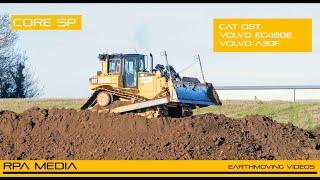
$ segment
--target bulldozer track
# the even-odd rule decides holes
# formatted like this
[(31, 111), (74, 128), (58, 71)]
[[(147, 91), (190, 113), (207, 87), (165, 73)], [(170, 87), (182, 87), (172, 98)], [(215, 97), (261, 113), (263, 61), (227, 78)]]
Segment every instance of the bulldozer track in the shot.
[(114, 95), (118, 96), (119, 97), (125, 98), (130, 100), (134, 100), (138, 102), (143, 102), (148, 100), (148, 99), (143, 97), (136, 94), (133, 94), (130, 92), (122, 89), (121, 91), (119, 90), (108, 88), (98, 88), (96, 91), (102, 92), (100, 91), (106, 91), (111, 94)]
[[(100, 92), (105, 91), (111, 94), (111, 95), (127, 99), (127, 100), (131, 100), (132, 103), (139, 102), (145, 102), (149, 100), (149, 99), (140, 96), (124, 89), (119, 89), (119, 90), (109, 87), (100, 87), (102, 88), (97, 88), (92, 95), (81, 109), (89, 109), (93, 111), (104, 112), (110, 112), (112, 108), (97, 108), (99, 109), (94, 108), (92, 108), (96, 106), (97, 97)], [(140, 115), (145, 116), (149, 118), (164, 117), (169, 115), (177, 117), (183, 117), (192, 115), (192, 111), (189, 106), (182, 106), (177, 109), (176, 109), (175, 105), (170, 108), (168, 106), (160, 105), (161, 106), (157, 106), (138, 110), (134, 110)], [(167, 89), (163, 89), (156, 97), (161, 97), (168, 96), (168, 91), (165, 90)]]
[(110, 87), (109, 86), (107, 87), (103, 87), (95, 89), (94, 93), (93, 93), (87, 101), (81, 108), (82, 110), (87, 109), (95, 105), (97, 96), (100, 92), (105, 91), (113, 95), (130, 100), (137, 102), (144, 102), (148, 100), (148, 99), (128, 91), (124, 89), (121, 89), (121, 91)]

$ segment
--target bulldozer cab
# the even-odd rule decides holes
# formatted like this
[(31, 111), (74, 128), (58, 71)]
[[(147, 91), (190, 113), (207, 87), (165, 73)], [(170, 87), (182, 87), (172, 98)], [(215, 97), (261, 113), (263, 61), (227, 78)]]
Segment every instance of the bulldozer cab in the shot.
[(137, 88), (137, 87), (138, 72), (146, 72), (147, 63), (145, 57), (145, 55), (137, 54), (122, 54), (120, 55), (113, 55), (109, 57), (108, 62), (108, 73), (113, 74), (120, 74), (120, 78), (122, 76), (123, 88)]

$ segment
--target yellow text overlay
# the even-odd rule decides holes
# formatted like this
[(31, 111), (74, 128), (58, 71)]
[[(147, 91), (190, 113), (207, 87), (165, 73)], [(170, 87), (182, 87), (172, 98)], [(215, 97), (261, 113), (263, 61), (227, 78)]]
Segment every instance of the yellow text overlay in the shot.
[(270, 161), (264, 160), (50, 160), (46, 161), (42, 160), (0, 160), (0, 176), (15, 176), (86, 176), (155, 176), (202, 176), (206, 177), (219, 176), (272, 176), (320, 176), (320, 160), (274, 160)]
[(81, 30), (82, 26), (82, 16), (80, 15), (11, 15), (11, 29), (14, 30)]
[(312, 52), (312, 19), (213, 19), (213, 29), (214, 33), (213, 40), (213, 51), (216, 52)]

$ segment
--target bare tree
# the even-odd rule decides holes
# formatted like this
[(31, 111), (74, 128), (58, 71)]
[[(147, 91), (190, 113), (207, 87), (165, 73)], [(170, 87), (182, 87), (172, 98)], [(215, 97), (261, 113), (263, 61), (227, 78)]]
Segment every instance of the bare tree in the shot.
[(15, 43), (18, 37), (17, 33), (16, 31), (12, 31), (10, 25), (10, 19), (9, 15), (5, 14), (7, 15), (0, 16), (0, 48), (2, 49), (7, 47), (12, 48), (12, 47)]
[(39, 95), (40, 91), (38, 87), (38, 82), (35, 78), (29, 67), (25, 66), (28, 59), (25, 52), (21, 52), (15, 49), (15, 44), (18, 38), (18, 35), (16, 31), (12, 31), (10, 27), (10, 19), (9, 15), (0, 16), (0, 98), (19, 98), (34, 97)]

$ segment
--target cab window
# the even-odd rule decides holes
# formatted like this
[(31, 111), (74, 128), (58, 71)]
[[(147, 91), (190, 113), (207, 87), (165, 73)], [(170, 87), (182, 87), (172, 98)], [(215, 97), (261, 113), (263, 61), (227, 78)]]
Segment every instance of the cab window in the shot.
[(108, 69), (109, 67), (108, 72), (111, 73), (120, 73), (121, 69), (120, 59), (110, 59), (109, 62)]
[(145, 65), (145, 63), (144, 56), (140, 56), (138, 60), (138, 64), (139, 66), (138, 71), (141, 72), (145, 71), (146, 70)]

